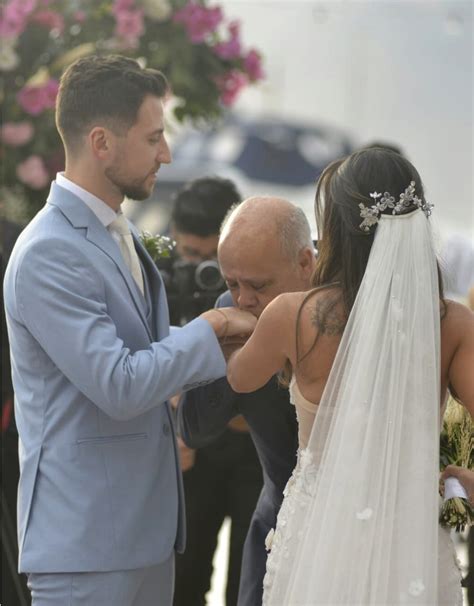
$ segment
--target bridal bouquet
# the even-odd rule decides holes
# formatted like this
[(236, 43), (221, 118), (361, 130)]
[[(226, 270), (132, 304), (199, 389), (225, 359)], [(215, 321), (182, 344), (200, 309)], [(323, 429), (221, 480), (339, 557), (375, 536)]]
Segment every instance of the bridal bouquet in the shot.
[[(468, 412), (451, 397), (443, 421), (443, 429), (441, 434), (440, 451), (440, 466), (442, 471), (449, 464), (472, 469), (474, 465), (474, 425)], [(474, 524), (474, 509), (466, 498), (456, 496), (445, 501), (440, 512), (440, 523), (444, 526), (454, 528), (457, 532), (461, 532), (468, 526)]]
[(0, 199), (9, 218), (21, 222), (28, 220), (44, 203), (50, 183), (57, 171), (64, 169), (64, 154), (54, 121), (54, 109), (60, 77), (66, 67), (79, 58), (95, 53), (99, 54), (118, 53), (135, 58), (144, 65), (163, 71), (170, 83), (173, 95), (173, 112), (178, 121), (188, 119), (195, 122), (215, 119), (234, 102), (242, 89), (264, 79), (261, 56), (257, 49), (244, 47), (239, 22), (228, 18), (217, 0), (4, 0), (0, 4), (0, 99), (2, 106), (2, 124), (0, 128), (0, 160), (3, 166)]

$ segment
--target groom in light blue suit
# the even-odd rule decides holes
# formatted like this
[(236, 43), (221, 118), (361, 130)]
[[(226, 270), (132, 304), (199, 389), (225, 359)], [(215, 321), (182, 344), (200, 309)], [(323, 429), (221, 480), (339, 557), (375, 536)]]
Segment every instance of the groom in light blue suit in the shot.
[(66, 170), (53, 183), (47, 203), (20, 236), (11, 257), (5, 277), (5, 303), (11, 348), (16, 418), (20, 437), (19, 532), (19, 571), (27, 573), (34, 606), (140, 606), (172, 604), (174, 549), (183, 550), (185, 540), (183, 496), (173, 420), (167, 399), (180, 391), (203, 385), (225, 374), (225, 362), (216, 338), (226, 329), (224, 316), (205, 315), (170, 334), (165, 291), (157, 269), (119, 209), (125, 195), (139, 200), (150, 196), (159, 164), (171, 162), (163, 130), (162, 101), (169, 89), (162, 73), (140, 67), (135, 61), (118, 56), (84, 58), (70, 67), (62, 77), (55, 118), (66, 149)]

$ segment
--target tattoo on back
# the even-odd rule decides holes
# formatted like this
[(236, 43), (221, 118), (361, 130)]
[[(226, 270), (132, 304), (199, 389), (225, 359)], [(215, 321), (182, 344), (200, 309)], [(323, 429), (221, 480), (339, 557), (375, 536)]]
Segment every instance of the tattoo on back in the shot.
[(311, 316), (312, 323), (321, 335), (334, 336), (342, 334), (344, 330), (346, 322), (346, 319), (341, 309), (341, 300), (339, 296), (335, 296), (331, 297), (324, 297), (317, 300)]

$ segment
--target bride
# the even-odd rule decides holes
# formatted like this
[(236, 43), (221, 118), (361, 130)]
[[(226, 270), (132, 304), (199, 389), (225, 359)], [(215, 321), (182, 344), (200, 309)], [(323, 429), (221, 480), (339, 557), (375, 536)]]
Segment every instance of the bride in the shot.
[(352, 605), (462, 605), (460, 576), (449, 534), (438, 527), (439, 430), (449, 388), (474, 416), (474, 315), (465, 307), (444, 299), (428, 218), (432, 206), (426, 201), (420, 176), (412, 164), (395, 152), (375, 148), (360, 151), (331, 164), (320, 177), (316, 195), (316, 218), (320, 240), (312, 292), (281, 295), (265, 309), (250, 340), (229, 358), (228, 380), (236, 392), (251, 392), (262, 386), (279, 370), (290, 380), (290, 394), (298, 416), (300, 445), (297, 465), (289, 481), (275, 531), (267, 538), (268, 556), (263, 602), (265, 606)]

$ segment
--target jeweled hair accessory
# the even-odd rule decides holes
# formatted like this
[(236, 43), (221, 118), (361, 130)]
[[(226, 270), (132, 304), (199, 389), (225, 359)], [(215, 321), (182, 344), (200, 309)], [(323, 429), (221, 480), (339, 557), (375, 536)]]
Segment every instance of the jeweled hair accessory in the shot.
[(360, 214), (363, 220), (359, 227), (365, 232), (369, 232), (372, 225), (378, 223), (381, 213), (391, 207), (393, 215), (400, 214), (407, 208), (411, 206), (415, 206), (421, 209), (428, 218), (431, 214), (434, 205), (421, 199), (415, 195), (415, 182), (411, 181), (409, 185), (404, 192), (400, 194), (399, 201), (395, 203), (395, 199), (390, 193), (386, 192), (383, 194), (376, 192), (370, 193), (370, 197), (374, 199), (375, 203), (372, 207), (368, 207), (362, 203), (359, 204)]

